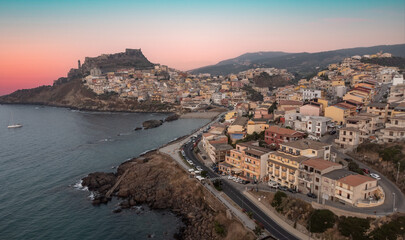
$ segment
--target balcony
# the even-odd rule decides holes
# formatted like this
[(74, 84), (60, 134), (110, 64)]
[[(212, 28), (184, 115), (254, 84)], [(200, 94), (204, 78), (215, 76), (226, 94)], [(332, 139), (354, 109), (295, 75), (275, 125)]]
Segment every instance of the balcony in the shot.
[(287, 172), (287, 169), (283, 169), (282, 167), (282, 172)]

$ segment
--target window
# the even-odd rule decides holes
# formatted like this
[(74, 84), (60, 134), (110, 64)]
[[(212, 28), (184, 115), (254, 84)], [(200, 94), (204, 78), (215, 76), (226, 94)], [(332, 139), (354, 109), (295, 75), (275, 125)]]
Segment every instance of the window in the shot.
[(315, 190), (318, 190), (318, 186), (315, 186)]
[(350, 135), (353, 135), (353, 132), (350, 132)]
[(314, 179), (317, 181), (315, 182), (319, 182), (319, 178)]
[(350, 194), (347, 194), (347, 199), (350, 199)]

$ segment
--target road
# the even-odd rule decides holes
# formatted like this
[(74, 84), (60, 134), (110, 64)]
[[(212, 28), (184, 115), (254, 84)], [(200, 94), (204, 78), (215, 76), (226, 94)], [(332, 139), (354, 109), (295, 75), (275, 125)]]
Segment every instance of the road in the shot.
[(377, 93), (374, 97), (374, 102), (379, 102), (383, 100), (383, 98), (384, 94), (388, 93), (388, 90), (391, 85), (392, 84), (382, 84), (380, 88), (378, 88), (378, 92)]
[[(223, 192), (237, 204), (243, 209), (249, 212), (253, 212), (253, 218), (257, 221), (263, 224), (264, 228), (272, 234), (276, 238), (282, 240), (298, 239), (293, 235), (280, 226), (269, 217), (254, 204), (248, 199), (236, 188), (226, 181), (222, 181)], [(211, 169), (200, 162), (195, 155), (193, 151), (193, 143), (187, 143), (184, 148), (185, 156), (192, 161), (195, 165), (200, 166), (203, 170), (207, 171), (210, 178), (220, 177), (221, 176), (215, 173)]]

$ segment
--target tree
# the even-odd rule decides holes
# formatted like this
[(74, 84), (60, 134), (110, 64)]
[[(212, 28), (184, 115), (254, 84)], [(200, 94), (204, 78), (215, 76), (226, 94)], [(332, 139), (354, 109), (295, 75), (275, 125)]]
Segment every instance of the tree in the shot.
[(312, 213), (307, 226), (308, 230), (313, 233), (321, 233), (325, 232), (328, 228), (332, 228), (334, 226), (336, 215), (335, 217), (334, 213), (329, 210), (325, 209), (320, 209), (322, 210), (316, 210)]
[(282, 203), (283, 199), (287, 197), (286, 193), (279, 191), (277, 191), (271, 203), (271, 206), (275, 208), (278, 211), (282, 211), (282, 208), (280, 207)]

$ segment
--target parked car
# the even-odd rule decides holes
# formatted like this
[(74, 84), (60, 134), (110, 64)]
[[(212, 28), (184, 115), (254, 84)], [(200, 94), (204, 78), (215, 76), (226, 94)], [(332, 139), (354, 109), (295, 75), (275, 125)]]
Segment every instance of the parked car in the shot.
[(307, 196), (311, 198), (317, 198), (317, 196), (315, 194), (311, 193), (307, 193)]
[(370, 171), (368, 169), (362, 168), (364, 169), (360, 169), (366, 174), (370, 174)]
[(288, 188), (288, 191), (292, 193), (296, 193), (298, 192), (294, 189), (290, 188)]
[(285, 186), (278, 186), (278, 189), (284, 191), (288, 191), (288, 188)]
[(197, 174), (201, 174), (201, 171), (196, 170), (194, 173)]
[(200, 171), (204, 170), (199, 166), (196, 166), (196, 169)]
[(279, 184), (276, 182), (271, 180), (268, 182), (268, 186), (272, 188), (277, 188)]
[(194, 170), (195, 169), (191, 168), (187, 171), (191, 173), (192, 172), (194, 172)]
[(373, 179), (374, 178), (378, 180), (381, 180), (381, 178), (378, 174), (374, 173), (370, 173), (370, 175)]
[(329, 132), (331, 134), (329, 135), (333, 135), (337, 133), (336, 130), (333, 130)]
[(249, 184), (251, 182), (247, 180), (242, 180), (242, 184)]

